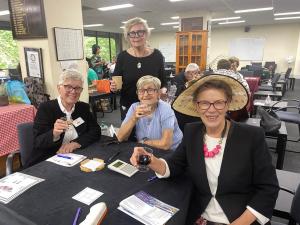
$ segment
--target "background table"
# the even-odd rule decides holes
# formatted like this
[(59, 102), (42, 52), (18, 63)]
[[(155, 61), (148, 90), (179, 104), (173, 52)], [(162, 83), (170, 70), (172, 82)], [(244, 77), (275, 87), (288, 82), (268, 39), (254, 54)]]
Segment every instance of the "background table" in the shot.
[[(45, 161), (23, 171), (23, 173), (36, 176), (46, 180), (36, 185), (15, 199), (5, 206), (21, 215), (39, 225), (53, 224), (58, 225), (67, 225), (71, 224), (78, 207), (82, 207), (82, 211), (79, 222), (83, 221), (88, 213), (91, 206), (100, 202), (105, 202), (108, 207), (108, 213), (102, 224), (117, 225), (115, 224), (130, 225), (137, 225), (141, 223), (122, 212), (117, 209), (120, 201), (137, 192), (142, 190), (148, 193), (164, 202), (181, 209), (171, 219), (167, 224), (178, 225), (185, 224), (185, 220), (187, 213), (192, 190), (192, 184), (187, 178), (183, 177), (172, 179), (158, 179), (151, 182), (146, 180), (155, 174), (152, 172), (143, 173), (139, 172), (130, 178), (110, 170), (106, 168), (100, 171), (88, 173), (82, 172), (78, 165), (70, 168), (61, 166)], [(100, 143), (96, 143), (84, 150), (80, 150), (75, 153), (86, 155), (89, 158), (97, 157), (98, 158), (106, 159), (117, 151), (121, 151), (118, 158), (128, 163), (134, 147), (138, 143), (130, 143), (114, 144), (106, 146)], [(75, 200), (71, 198), (86, 187), (89, 187), (105, 193), (89, 206)], [(160, 156), (166, 156), (167, 152), (160, 150), (154, 150), (154, 154)]]
[(17, 125), (21, 123), (30, 122), (32, 122), (34, 119), (36, 111), (35, 107), (31, 105), (19, 104), (11, 104), (13, 105), (4, 106), (0, 107), (0, 156), (2, 156), (19, 149), (19, 146), (17, 132)]

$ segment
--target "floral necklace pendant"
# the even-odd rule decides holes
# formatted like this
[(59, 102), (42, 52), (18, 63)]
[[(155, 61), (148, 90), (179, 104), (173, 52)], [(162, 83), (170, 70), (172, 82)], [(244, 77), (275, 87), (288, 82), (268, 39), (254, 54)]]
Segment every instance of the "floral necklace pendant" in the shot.
[(137, 64), (137, 68), (140, 69), (142, 65), (141, 66), (141, 62), (138, 62)]

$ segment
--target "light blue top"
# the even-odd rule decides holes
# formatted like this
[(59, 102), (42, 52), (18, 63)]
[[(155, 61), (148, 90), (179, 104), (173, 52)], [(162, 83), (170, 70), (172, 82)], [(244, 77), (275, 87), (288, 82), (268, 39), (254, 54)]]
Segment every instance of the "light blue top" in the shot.
[[(159, 99), (158, 106), (151, 116), (142, 117), (137, 121), (136, 126), (136, 137), (139, 142), (145, 137), (151, 140), (157, 140), (162, 138), (162, 134), (163, 130), (168, 129), (173, 129), (173, 142), (170, 149), (175, 150), (180, 143), (182, 139), (183, 135), (180, 129), (176, 118), (174, 112), (169, 104)], [(137, 102), (131, 105), (127, 113), (123, 123), (125, 123), (130, 119), (134, 112), (136, 107), (141, 103)]]

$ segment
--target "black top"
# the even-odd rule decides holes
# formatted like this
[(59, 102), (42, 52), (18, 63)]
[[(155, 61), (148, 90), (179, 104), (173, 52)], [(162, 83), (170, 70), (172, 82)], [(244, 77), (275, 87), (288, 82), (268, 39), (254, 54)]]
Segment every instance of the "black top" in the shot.
[[(64, 133), (62, 133), (60, 139), (54, 143), (53, 138), (53, 127), (56, 120), (62, 117), (66, 116), (60, 109), (57, 99), (40, 104), (34, 122), (33, 132), (34, 138), (34, 151), (32, 161), (28, 164), (32, 164), (46, 159), (47, 158), (56, 154), (62, 144)], [(101, 130), (95, 119), (91, 113), (89, 108), (89, 104), (82, 102), (77, 102), (75, 105), (75, 109), (71, 116), (73, 120), (81, 117), (83, 120), (85, 122), (75, 128), (78, 134), (78, 138), (73, 140), (81, 145), (81, 148), (84, 148), (90, 144), (94, 142), (99, 140), (101, 136)]]
[[(225, 146), (224, 153), (218, 180), (218, 188), (215, 196), (228, 219), (230, 223), (241, 216), (247, 205), (268, 218), (272, 217), (273, 209), (275, 205), (279, 189), (276, 174), (265, 138), (264, 131), (261, 127), (256, 127), (232, 121)], [(182, 142), (171, 157), (167, 159), (170, 171), (171, 177), (176, 176), (184, 172), (188, 172), (196, 187), (195, 193), (192, 199), (191, 211), (192, 221), (201, 215), (207, 206), (212, 197), (212, 194), (209, 185), (206, 170), (203, 149), (203, 123), (191, 123), (186, 125), (184, 136)], [(254, 224), (260, 224), (256, 221)]]
[[(139, 78), (145, 75), (151, 75), (159, 78), (161, 82), (161, 87), (166, 87), (166, 81), (164, 75), (164, 61), (163, 56), (159, 50), (154, 49), (153, 53), (148, 56), (140, 58), (131, 55), (126, 51), (121, 52), (118, 56), (116, 66), (114, 71), (113, 76), (122, 76), (122, 80), (123, 82), (121, 92), (120, 104), (128, 108), (132, 105), (131, 104), (138, 101), (138, 98), (136, 92), (136, 84)], [(139, 69), (137, 65), (139, 63), (142, 65)]]

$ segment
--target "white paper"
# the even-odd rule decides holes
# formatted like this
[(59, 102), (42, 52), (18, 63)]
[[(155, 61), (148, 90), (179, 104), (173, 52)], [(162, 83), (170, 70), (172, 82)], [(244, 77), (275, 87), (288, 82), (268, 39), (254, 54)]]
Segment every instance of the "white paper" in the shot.
[(17, 172), (15, 173), (7, 176), (1, 179), (0, 180), (0, 201), (4, 203), (8, 203), (15, 198), (36, 184), (42, 181), (44, 181), (44, 179)]
[(97, 199), (102, 195), (104, 194), (104, 193), (93, 189), (88, 187), (87, 187), (80, 192), (71, 198), (73, 199), (83, 203), (89, 205)]
[(179, 209), (162, 202), (159, 200), (146, 193), (142, 191), (132, 195), (120, 202), (118, 209), (138, 220), (144, 224), (149, 225), (162, 225), (166, 223)]
[[(66, 154), (61, 154), (55, 155), (47, 159), (46, 161), (50, 162), (63, 166), (67, 167), (71, 167), (77, 164), (86, 158), (86, 156), (72, 153), (68, 153)], [(70, 159), (68, 158), (59, 157), (58, 155), (64, 155), (62, 156), (70, 157)]]

